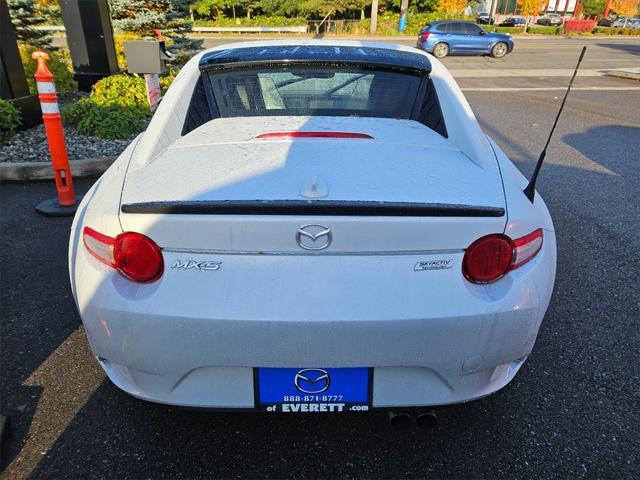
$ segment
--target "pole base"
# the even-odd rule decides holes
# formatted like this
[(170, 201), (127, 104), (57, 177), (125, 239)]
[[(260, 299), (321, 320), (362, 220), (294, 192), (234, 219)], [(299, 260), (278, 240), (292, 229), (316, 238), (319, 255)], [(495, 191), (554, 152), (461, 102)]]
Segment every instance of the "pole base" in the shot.
[(82, 197), (76, 195), (76, 202), (74, 205), (66, 206), (61, 206), (58, 201), (58, 198), (54, 198), (42, 201), (35, 208), (36, 212), (47, 217), (62, 217), (75, 215), (79, 203)]
[(2, 454), (5, 449), (5, 439), (8, 434), (9, 418), (3, 415), (0, 415), (0, 461), (2, 458)]

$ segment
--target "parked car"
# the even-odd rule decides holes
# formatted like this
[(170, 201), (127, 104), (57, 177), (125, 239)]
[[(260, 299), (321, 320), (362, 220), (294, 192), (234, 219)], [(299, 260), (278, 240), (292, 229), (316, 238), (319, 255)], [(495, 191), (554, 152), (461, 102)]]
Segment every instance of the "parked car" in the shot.
[(442, 64), (424, 52), (404, 46), (339, 40), (281, 40), (217, 46), (191, 58), (171, 85), (144, 133), (137, 137), (84, 196), (71, 227), (69, 263), (72, 292), (95, 358), (115, 385), (140, 399), (181, 406), (278, 412), (339, 412), (458, 403), (486, 396), (508, 385), (530, 354), (551, 297), (556, 269), (556, 241), (551, 217), (538, 193), (532, 202), (523, 192), (524, 178), (498, 145), (483, 133), (460, 89)]
[(476, 22), (479, 24), (487, 24), (487, 25), (492, 23), (492, 19), (490, 14), (487, 12), (482, 12), (477, 14), (476, 18)]
[(505, 27), (525, 27), (526, 23), (526, 19), (524, 17), (518, 16), (510, 16), (503, 20), (498, 26)]
[(553, 26), (561, 26), (564, 22), (563, 17), (559, 14), (553, 13), (549, 13), (537, 19), (536, 23), (540, 25)]
[(482, 27), (471, 22), (457, 21), (438, 21), (427, 25), (421, 30), (417, 40), (417, 47), (432, 54), (438, 58), (443, 58), (449, 55), (466, 55), (487, 54), (497, 58), (503, 57), (514, 49), (514, 41), (509, 34), (492, 33), (485, 31)]
[(617, 17), (613, 16), (609, 16), (609, 17), (602, 18), (599, 20), (597, 25), (600, 26), (607, 27), (611, 27), (616, 20)]
[(640, 18), (619, 17), (612, 25), (612, 27), (619, 28), (630, 28), (634, 29), (636, 28), (640, 28)]

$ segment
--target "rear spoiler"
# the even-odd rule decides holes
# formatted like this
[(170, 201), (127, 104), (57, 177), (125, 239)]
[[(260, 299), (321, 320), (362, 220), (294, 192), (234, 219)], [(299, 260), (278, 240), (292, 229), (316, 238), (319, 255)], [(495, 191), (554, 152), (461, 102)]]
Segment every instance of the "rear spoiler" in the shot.
[(405, 72), (421, 76), (429, 75), (431, 68), (429, 57), (420, 53), (374, 46), (339, 46), (311, 44), (313, 45), (273, 45), (229, 48), (205, 53), (199, 60), (199, 69), (204, 72), (214, 70), (226, 70), (234, 68), (244, 68), (265, 65), (284, 64), (288, 65), (347, 66), (356, 66), (367, 69), (380, 69)]
[(291, 215), (342, 216), (384, 216), (417, 217), (501, 217), (505, 215), (505, 211), (503, 207), (480, 206), (454, 204), (395, 202), (347, 201), (265, 200), (241, 201), (233, 200), (224, 200), (220, 201), (165, 201), (123, 204), (121, 208), (122, 213), (138, 214), (245, 215)]

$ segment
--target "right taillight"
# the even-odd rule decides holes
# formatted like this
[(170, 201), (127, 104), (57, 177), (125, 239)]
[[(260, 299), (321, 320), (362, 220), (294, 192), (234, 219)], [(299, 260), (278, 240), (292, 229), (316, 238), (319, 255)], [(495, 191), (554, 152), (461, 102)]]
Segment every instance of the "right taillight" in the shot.
[(513, 240), (506, 235), (498, 234), (488, 235), (477, 240), (470, 245), (465, 252), (462, 264), (462, 271), (465, 278), (472, 283), (483, 284), (494, 282), (502, 277), (508, 272), (521, 266), (530, 260), (540, 251), (543, 241), (543, 229), (537, 229), (529, 234)]
[(420, 38), (424, 39), (428, 39), (430, 35), (430, 32), (423, 32), (421, 33), (420, 34)]
[(511, 270), (519, 267), (531, 260), (541, 249), (543, 242), (543, 229), (537, 229), (529, 234), (514, 240), (512, 242), (514, 246), (514, 250), (513, 261), (511, 266)]

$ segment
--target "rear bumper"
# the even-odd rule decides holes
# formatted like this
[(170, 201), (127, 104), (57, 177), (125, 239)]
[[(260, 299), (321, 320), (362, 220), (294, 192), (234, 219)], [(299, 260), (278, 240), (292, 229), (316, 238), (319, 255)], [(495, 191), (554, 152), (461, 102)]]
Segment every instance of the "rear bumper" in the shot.
[[(201, 367), (190, 372), (174, 385), (165, 377), (110, 362), (103, 359), (98, 361), (109, 378), (117, 387), (135, 397), (151, 402), (197, 408), (250, 410), (256, 408), (254, 385), (254, 369), (247, 367)], [(494, 368), (466, 374), (453, 385), (433, 370), (425, 367), (377, 367), (373, 369), (372, 408), (405, 408), (444, 405), (466, 402), (492, 394), (510, 382), (524, 362), (525, 358), (506, 363)]]
[[(146, 286), (132, 284), (81, 252), (75, 266), (77, 301), (92, 350), (111, 380), (120, 388), (137, 397), (156, 402), (206, 408), (254, 408), (254, 367), (374, 367), (372, 407), (406, 407), (458, 403), (485, 396), (508, 384), (531, 351), (550, 298), (555, 272), (555, 237), (547, 231), (543, 249), (533, 261), (492, 285), (476, 286), (462, 280), (459, 268), (461, 254), (453, 254), (453, 270), (413, 272), (415, 262), (427, 258), (423, 255), (394, 255), (373, 257), (313, 256), (225, 256), (220, 272), (180, 272), (168, 270), (160, 281)], [(174, 258), (167, 252), (164, 257), (169, 266)], [(288, 269), (277, 269), (286, 260)]]

